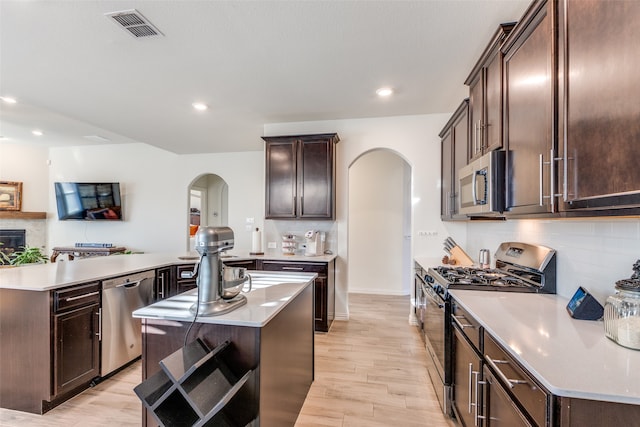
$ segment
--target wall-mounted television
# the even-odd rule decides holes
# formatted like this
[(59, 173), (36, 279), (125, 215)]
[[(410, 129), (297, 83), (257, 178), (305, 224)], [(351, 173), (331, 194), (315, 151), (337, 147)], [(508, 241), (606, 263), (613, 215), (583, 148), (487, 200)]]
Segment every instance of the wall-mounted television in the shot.
[(54, 182), (58, 217), (59, 220), (114, 220), (119, 221), (123, 220), (120, 187), (119, 183), (88, 183), (66, 182)]

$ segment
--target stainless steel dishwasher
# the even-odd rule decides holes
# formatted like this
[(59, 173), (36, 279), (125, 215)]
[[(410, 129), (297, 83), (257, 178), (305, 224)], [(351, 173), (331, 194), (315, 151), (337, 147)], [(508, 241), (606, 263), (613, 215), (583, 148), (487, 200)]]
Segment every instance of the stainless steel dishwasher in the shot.
[(100, 375), (105, 376), (140, 356), (142, 348), (141, 339), (141, 320), (132, 317), (132, 312), (137, 309), (151, 304), (152, 300), (153, 285), (155, 277), (155, 271), (148, 271), (102, 281), (102, 288), (101, 328), (100, 332), (101, 340), (101, 366)]

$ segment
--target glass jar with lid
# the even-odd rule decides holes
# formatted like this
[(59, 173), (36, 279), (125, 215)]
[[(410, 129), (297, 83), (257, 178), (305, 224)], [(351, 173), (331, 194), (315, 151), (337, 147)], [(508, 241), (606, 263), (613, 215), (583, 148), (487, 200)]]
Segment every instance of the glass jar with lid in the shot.
[(604, 321), (605, 335), (620, 345), (632, 349), (640, 350), (640, 280), (636, 279), (627, 279), (617, 281), (615, 286), (616, 290), (616, 294), (608, 297), (605, 304), (604, 315)]

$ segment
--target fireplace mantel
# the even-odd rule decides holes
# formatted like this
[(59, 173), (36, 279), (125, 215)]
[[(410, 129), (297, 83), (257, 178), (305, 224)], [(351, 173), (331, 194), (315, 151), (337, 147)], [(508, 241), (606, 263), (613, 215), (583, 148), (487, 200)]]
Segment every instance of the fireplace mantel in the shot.
[(0, 211), (0, 219), (14, 219), (33, 220), (46, 219), (46, 212), (33, 212), (11, 211)]

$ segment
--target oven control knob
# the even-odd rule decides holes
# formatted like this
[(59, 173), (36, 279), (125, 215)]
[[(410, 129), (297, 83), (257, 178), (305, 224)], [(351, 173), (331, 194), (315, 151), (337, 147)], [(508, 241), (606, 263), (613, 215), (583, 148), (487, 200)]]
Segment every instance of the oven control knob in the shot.
[(434, 281), (434, 279), (430, 276), (429, 275), (425, 275), (424, 278), (425, 282), (429, 283), (433, 283)]
[(434, 290), (437, 294), (442, 295), (443, 291), (442, 285), (436, 284), (434, 285), (433, 286)]

